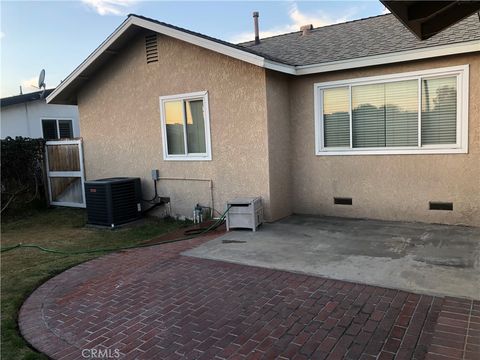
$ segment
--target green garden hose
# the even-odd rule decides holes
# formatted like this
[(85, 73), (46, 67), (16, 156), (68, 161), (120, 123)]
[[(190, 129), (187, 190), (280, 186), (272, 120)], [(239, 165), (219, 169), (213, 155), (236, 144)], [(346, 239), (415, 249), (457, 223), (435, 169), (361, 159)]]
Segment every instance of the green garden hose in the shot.
[(213, 224), (201, 231), (197, 233), (191, 235), (169, 240), (161, 241), (154, 243), (142, 244), (126, 246), (122, 247), (110, 248), (105, 248), (84, 250), (72, 251), (68, 251), (53, 249), (46, 248), (35, 244), (22, 244), (20, 243), (16, 245), (8, 247), (1, 247), (0, 252), (2, 253), (22, 248), (30, 248), (39, 250), (44, 252), (57, 254), (68, 255), (75, 255), (96, 253), (103, 252), (108, 252), (138, 248), (149, 247), (164, 244), (188, 240), (195, 238), (206, 233), (215, 229), (221, 225), (225, 219), (226, 215), (230, 208), (229, 206), (217, 221), (216, 220)]

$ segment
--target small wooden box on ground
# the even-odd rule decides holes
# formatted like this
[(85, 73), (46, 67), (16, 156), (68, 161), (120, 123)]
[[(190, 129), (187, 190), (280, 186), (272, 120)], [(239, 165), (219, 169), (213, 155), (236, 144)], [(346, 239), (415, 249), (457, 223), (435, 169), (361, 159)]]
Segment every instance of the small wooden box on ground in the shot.
[(227, 232), (232, 228), (247, 228), (255, 231), (258, 226), (263, 223), (263, 210), (262, 199), (259, 197), (248, 197), (246, 198), (237, 198), (227, 202), (227, 206), (229, 210), (226, 217), (226, 220)]

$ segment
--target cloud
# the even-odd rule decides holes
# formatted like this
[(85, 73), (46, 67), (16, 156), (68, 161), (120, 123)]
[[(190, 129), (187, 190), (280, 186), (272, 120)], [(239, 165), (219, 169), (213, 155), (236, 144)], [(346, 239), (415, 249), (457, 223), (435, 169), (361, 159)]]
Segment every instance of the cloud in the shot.
[[(289, 13), (290, 23), (265, 30), (262, 30), (260, 25), (260, 38), (263, 38), (291, 32), (299, 31), (301, 26), (311, 24), (315, 27), (319, 27), (342, 22), (348, 21), (354, 13), (354, 11), (347, 11), (342, 17), (333, 17), (323, 11), (319, 11), (307, 15), (299, 10), (297, 4), (293, 3), (290, 8)], [(233, 43), (239, 43), (253, 40), (254, 36), (252, 32), (244, 32), (235, 35), (229, 40)]]
[(389, 9), (385, 7), (384, 7), (382, 11), (382, 14), (387, 14), (391, 13)]
[(34, 76), (29, 79), (23, 80), (21, 81), (22, 91), (25, 93), (36, 91), (40, 90), (37, 88), (38, 82), (38, 76)]
[(1, 31), (0, 32), (0, 39), (3, 39), (5, 37), (5, 33)]
[(80, 0), (95, 11), (100, 15), (113, 15), (122, 16), (127, 14), (132, 6), (139, 2), (139, 0)]

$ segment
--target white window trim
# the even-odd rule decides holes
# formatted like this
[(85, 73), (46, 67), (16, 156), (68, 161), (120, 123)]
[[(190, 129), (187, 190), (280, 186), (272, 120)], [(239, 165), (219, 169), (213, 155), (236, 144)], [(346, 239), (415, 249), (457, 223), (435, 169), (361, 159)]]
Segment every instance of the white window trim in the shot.
[[(160, 96), (160, 111), (162, 135), (163, 151), (163, 159), (169, 161), (208, 161), (212, 160), (211, 151), (210, 125), (208, 95), (208, 91), (200, 91), (202, 92), (197, 92), (164, 96)], [(203, 108), (205, 127), (205, 137), (206, 153), (188, 153), (184, 155), (172, 155), (168, 154), (168, 149), (166, 128), (164, 104), (168, 101), (179, 100), (177, 101), (186, 100), (199, 99), (200, 97), (203, 101)], [(185, 135), (185, 142), (187, 139)]]
[(58, 140), (60, 139), (60, 135), (59, 122), (60, 121), (66, 120), (71, 122), (72, 134), (72, 138), (75, 138), (74, 127), (74, 123), (73, 118), (63, 117), (41, 117), (40, 120), (40, 124), (42, 133), (42, 137), (44, 137), (43, 130), (43, 120), (55, 120), (56, 122), (57, 136), (58, 136), (56, 140)]
[[(411, 72), (399, 73), (377, 76), (349, 79), (337, 81), (318, 83), (314, 83), (314, 106), (315, 140), (315, 154), (320, 156), (329, 155), (382, 155), (405, 154), (445, 154), (468, 153), (468, 120), (469, 88), (469, 65), (456, 66)], [(447, 76), (450, 75), (457, 75), (457, 139), (456, 144), (426, 145), (419, 147), (364, 148), (324, 148), (324, 141), (323, 116), (323, 105), (322, 90), (341, 86), (350, 87), (353, 85), (362, 85), (376, 83), (384, 83), (405, 80), (420, 79), (424, 77), (430, 78), (440, 76)], [(421, 86), (419, 89), (419, 99), (421, 99)], [(420, 123), (421, 112), (419, 114), (419, 127)], [(419, 144), (421, 134), (419, 131)]]

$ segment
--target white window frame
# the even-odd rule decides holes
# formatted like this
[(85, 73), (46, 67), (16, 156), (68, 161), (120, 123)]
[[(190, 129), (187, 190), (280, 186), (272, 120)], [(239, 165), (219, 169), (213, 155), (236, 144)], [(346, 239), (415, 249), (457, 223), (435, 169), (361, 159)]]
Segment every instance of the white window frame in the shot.
[[(320, 156), (329, 155), (382, 155), (405, 154), (449, 154), (468, 153), (468, 129), (469, 83), (469, 65), (456, 66), (418, 71), (392, 74), (370, 77), (357, 78), (337, 81), (318, 83), (314, 83), (314, 105), (315, 139), (315, 154)], [(350, 110), (350, 148), (343, 147), (327, 148), (324, 145), (323, 110), (323, 90), (326, 89), (340, 87), (349, 87), (350, 91), (350, 107), (351, 109), (351, 86), (384, 83), (406, 80), (416, 80), (419, 82), (418, 125), (419, 123), (418, 142), (419, 146), (413, 147), (393, 147), (363, 148), (352, 148), (352, 121), (351, 117), (352, 111)], [(456, 144), (421, 145), (421, 78), (428, 78), (443, 77), (445, 76), (457, 76), (457, 121)]]
[[(208, 161), (212, 159), (211, 152), (210, 125), (209, 110), (208, 95), (208, 91), (202, 91), (190, 93), (180, 94), (165, 96), (160, 96), (160, 111), (162, 135), (163, 151), (163, 159), (170, 161)], [(205, 128), (205, 137), (206, 153), (188, 153), (186, 130), (185, 125), (184, 128), (185, 150), (185, 154), (168, 154), (168, 148), (166, 127), (165, 114), (165, 110), (164, 106), (166, 102), (173, 101), (198, 100), (203, 100), (203, 109)]]
[(71, 122), (72, 134), (72, 138), (75, 138), (74, 129), (74, 123), (73, 118), (63, 117), (41, 117), (40, 122), (42, 134), (42, 137), (44, 137), (43, 130), (43, 120), (55, 120), (56, 122), (57, 138), (51, 140), (59, 140), (60, 138), (60, 132), (59, 125), (59, 121), (65, 121), (63, 120), (69, 121)]

